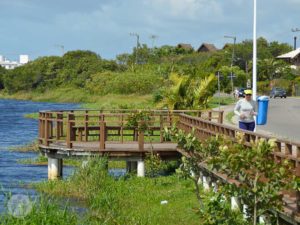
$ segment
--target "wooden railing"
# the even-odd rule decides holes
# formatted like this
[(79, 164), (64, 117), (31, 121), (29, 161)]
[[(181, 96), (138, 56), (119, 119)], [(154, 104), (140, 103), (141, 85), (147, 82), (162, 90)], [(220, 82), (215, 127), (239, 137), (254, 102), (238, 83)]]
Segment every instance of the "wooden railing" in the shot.
[[(197, 118), (192, 116), (181, 114), (177, 126), (178, 128), (183, 130), (187, 133), (189, 133), (194, 129), (195, 136), (200, 140), (204, 140), (212, 136), (219, 135), (225, 135), (229, 137), (234, 141), (236, 139), (238, 132), (243, 132), (245, 140), (245, 147), (248, 147), (252, 144), (249, 142), (261, 139), (269, 140), (270, 139), (274, 139), (274, 137), (269, 135), (265, 135), (239, 129), (229, 126), (211, 121), (208, 121), (201, 118)], [(291, 173), (295, 174), (296, 176), (300, 177), (300, 143), (291, 141), (286, 139), (276, 138), (276, 147), (273, 153), (274, 159), (277, 163), (280, 163), (287, 159), (291, 163), (292, 167)], [(289, 197), (295, 201), (295, 204), (291, 204), (291, 207), (286, 206), (288, 209), (297, 214), (300, 213), (300, 192), (293, 190), (286, 190), (285, 192)], [(228, 177), (224, 174), (220, 174), (209, 170), (204, 164), (203, 170), (211, 174), (211, 176), (224, 182), (224, 177)], [(232, 183), (237, 182), (227, 178), (227, 183)]]
[[(181, 114), (179, 120), (178, 127), (186, 132), (190, 132), (194, 127), (196, 137), (203, 140), (209, 137), (217, 135), (217, 134), (229, 136), (234, 141), (238, 132), (243, 132), (245, 135), (245, 145), (250, 147), (250, 142), (263, 138), (267, 140), (274, 138), (273, 136), (260, 134), (259, 133), (247, 131), (236, 128), (222, 124), (211, 121), (208, 121), (201, 118), (197, 118), (192, 116), (186, 115)], [(286, 159), (292, 163), (295, 173), (300, 176), (300, 143), (291, 141), (286, 139), (276, 138), (276, 148), (274, 152), (273, 151), (275, 161), (279, 162)]]
[[(170, 127), (178, 121), (180, 114), (188, 114), (192, 116), (198, 117), (208, 121), (214, 121), (219, 123), (223, 123), (223, 111), (210, 111), (188, 110), (175, 110), (171, 111), (165, 110), (77, 110), (65, 111), (41, 111), (39, 114), (39, 145), (49, 146), (52, 142), (62, 142), (66, 143), (67, 148), (72, 149), (75, 142), (99, 142), (99, 150), (104, 150), (106, 141), (113, 141), (119, 143), (134, 141), (139, 143), (139, 149), (143, 151), (144, 145), (151, 138), (151, 142), (164, 142), (163, 133), (164, 127)], [(127, 125), (130, 119), (135, 113), (145, 112), (149, 118), (144, 123), (147, 123), (147, 131)], [(143, 120), (138, 122), (143, 123)]]

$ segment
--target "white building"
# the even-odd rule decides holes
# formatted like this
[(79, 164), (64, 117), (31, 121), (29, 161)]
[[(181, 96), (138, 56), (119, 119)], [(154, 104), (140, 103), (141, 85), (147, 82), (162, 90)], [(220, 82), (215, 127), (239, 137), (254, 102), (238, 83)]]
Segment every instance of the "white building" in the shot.
[(29, 62), (29, 56), (27, 55), (20, 55), (19, 58), (19, 62), (15, 61), (11, 61), (7, 59), (2, 55), (0, 55), (0, 66), (1, 66), (7, 69), (13, 69), (19, 66), (21, 66)]
[(275, 57), (278, 59), (282, 59), (291, 64), (291, 68), (296, 69), (300, 67), (300, 48), (299, 48), (295, 50), (294, 50), (282, 55)]

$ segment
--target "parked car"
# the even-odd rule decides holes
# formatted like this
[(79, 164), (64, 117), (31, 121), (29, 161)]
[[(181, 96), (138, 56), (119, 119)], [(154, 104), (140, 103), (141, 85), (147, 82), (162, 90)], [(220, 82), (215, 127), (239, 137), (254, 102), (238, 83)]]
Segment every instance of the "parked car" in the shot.
[(287, 97), (286, 92), (285, 90), (279, 87), (273, 87), (270, 93), (270, 98), (277, 98), (275, 97), (285, 98)]
[(245, 88), (240, 88), (238, 91), (238, 97), (244, 97), (245, 93), (244, 95), (244, 91), (247, 89)]

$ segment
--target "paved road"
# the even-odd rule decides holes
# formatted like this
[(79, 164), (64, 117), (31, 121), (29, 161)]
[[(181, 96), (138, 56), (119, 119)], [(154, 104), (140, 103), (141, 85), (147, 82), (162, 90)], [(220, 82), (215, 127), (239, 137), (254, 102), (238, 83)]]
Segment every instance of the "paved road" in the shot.
[(260, 130), (271, 132), (277, 136), (287, 138), (291, 140), (298, 141), (300, 142), (300, 98), (289, 97), (285, 99), (278, 98), (274, 99), (270, 99), (269, 103), (268, 116), (267, 124), (263, 126), (258, 126), (256, 131), (262, 131)]
[[(261, 125), (257, 126), (257, 132), (272, 135), (272, 134), (277, 137), (286, 138), (295, 141), (300, 142), (300, 98), (289, 97), (285, 99), (278, 98), (274, 99), (270, 99), (269, 104), (267, 125)], [(234, 105), (225, 106), (220, 109), (225, 110), (225, 115), (228, 113), (233, 111)], [(232, 119), (232, 123), (228, 123), (225, 118), (224, 122), (228, 125), (237, 126), (237, 118), (235, 115)]]

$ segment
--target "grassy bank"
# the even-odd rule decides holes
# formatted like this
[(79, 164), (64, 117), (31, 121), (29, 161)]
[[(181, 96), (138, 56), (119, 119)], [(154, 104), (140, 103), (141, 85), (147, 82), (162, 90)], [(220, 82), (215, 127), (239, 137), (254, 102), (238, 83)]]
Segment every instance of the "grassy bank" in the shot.
[[(65, 88), (59, 88), (57, 89), (49, 90), (43, 93), (39, 92), (20, 92), (10, 95), (0, 90), (0, 98), (12, 99), (37, 101), (42, 102), (51, 102), (72, 103), (76, 103), (81, 104), (81, 108), (100, 109), (117, 109), (121, 108), (126, 109), (150, 109), (155, 108), (155, 104), (153, 101), (153, 95), (117, 95), (113, 94), (105, 95), (93, 95), (87, 92), (83, 89)], [(234, 98), (229, 96), (223, 96), (219, 98), (215, 96), (209, 102), (209, 108), (214, 108), (218, 107), (220, 101), (220, 105), (226, 105), (231, 104), (235, 102)], [(34, 114), (30, 114), (26, 117), (36, 119), (38, 115)]]
[[(55, 196), (74, 197), (85, 201), (90, 209), (86, 216), (87, 224), (198, 224), (199, 219), (195, 211), (198, 206), (191, 181), (180, 179), (176, 176), (160, 177), (154, 179), (146, 178), (140, 178), (133, 176), (128, 176), (117, 179), (108, 175), (104, 164), (98, 161), (93, 160), (83, 169), (78, 170), (71, 178), (65, 181), (44, 182), (35, 186), (38, 190)], [(167, 201), (167, 204), (161, 204), (161, 201)]]
[(104, 109), (125, 108), (153, 108), (152, 95), (107, 95), (103, 96), (99, 95), (94, 95), (90, 94), (83, 89), (65, 88), (60, 88), (47, 91), (43, 93), (39, 92), (20, 92), (13, 94), (9, 95), (4, 92), (0, 92), (0, 98), (12, 99), (37, 101), (44, 102), (50, 102), (73, 103), (77, 103), (82, 104), (82, 108)]
[[(13, 216), (11, 213), (6, 212), (0, 215), (0, 225), (35, 225), (39, 224), (50, 225), (57, 225), (55, 224), (64, 225), (72, 225), (78, 224), (78, 217), (76, 212), (71, 210), (67, 203), (63, 208), (60, 202), (53, 198), (45, 196), (41, 196), (40, 198), (35, 200), (31, 199), (29, 205), (22, 205), (22, 203), (18, 203), (25, 209), (15, 208), (19, 205), (15, 205), (12, 209), (16, 209), (15, 214), (19, 216)], [(27, 212), (27, 207), (31, 208), (29, 214), (24, 214), (24, 217), (22, 212)], [(17, 212), (21, 212), (19, 215)]]
[[(140, 178), (133, 175), (128, 175), (117, 178), (109, 175), (106, 168), (106, 160), (97, 158), (89, 161), (85, 167), (79, 167), (73, 175), (68, 180), (47, 181), (31, 185), (42, 193), (39, 198), (31, 202), (32, 206), (27, 215), (21, 218), (16, 218), (8, 212), (0, 215), (0, 225), (9, 224), (26, 224), (30, 225), (41, 224), (54, 225), (58, 224), (67, 225), (88, 224), (86, 225), (107, 224), (107, 225), (124, 224), (132, 225), (139, 224), (149, 224), (153, 225), (168, 224), (176, 225), (187, 224), (191, 225), (196, 224), (210, 225), (212, 224), (237, 225), (248, 224), (242, 219), (242, 215), (237, 211), (230, 211), (230, 205), (222, 194), (217, 194), (213, 192), (205, 192), (201, 189), (201, 194), (204, 205), (201, 208), (196, 197), (194, 184), (191, 180), (182, 178), (175, 174), (170, 176), (163, 176), (151, 178)], [(76, 211), (73, 203), (68, 202), (75, 202), (79, 203)]]
[[(36, 184), (35, 188), (40, 191), (58, 197), (68, 197), (78, 199), (85, 202), (88, 210), (84, 218), (85, 224), (173, 224), (208, 224), (245, 224), (238, 212), (231, 212), (229, 204), (220, 200), (220, 196), (210, 192), (202, 193), (203, 200), (205, 204), (204, 208), (200, 208), (195, 193), (194, 183), (190, 180), (181, 178), (175, 175), (151, 178), (140, 178), (133, 175), (127, 175), (124, 177), (116, 178), (109, 176), (105, 167), (105, 161), (99, 160), (90, 160), (86, 167), (80, 169), (71, 177), (68, 180), (62, 181), (61, 180)], [(214, 221), (220, 221), (220, 223), (214, 223)]]

